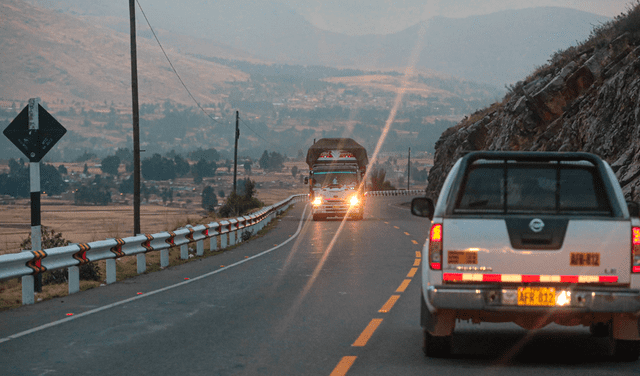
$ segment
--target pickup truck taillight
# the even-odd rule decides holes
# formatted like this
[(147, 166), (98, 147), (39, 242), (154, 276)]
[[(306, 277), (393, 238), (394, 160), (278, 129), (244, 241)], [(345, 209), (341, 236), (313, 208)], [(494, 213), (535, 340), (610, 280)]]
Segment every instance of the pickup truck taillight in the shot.
[(640, 273), (640, 227), (632, 227), (632, 273)]
[[(443, 229), (442, 224), (433, 224), (430, 231), (429, 252), (429, 262), (431, 270), (442, 270), (442, 251)], [(640, 231), (639, 233), (639, 240), (640, 238)]]

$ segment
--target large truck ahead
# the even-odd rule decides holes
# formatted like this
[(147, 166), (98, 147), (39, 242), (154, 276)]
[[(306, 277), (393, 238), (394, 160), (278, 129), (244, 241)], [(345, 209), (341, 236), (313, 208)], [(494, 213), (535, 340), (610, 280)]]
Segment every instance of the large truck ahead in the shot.
[(364, 179), (368, 162), (366, 149), (351, 138), (323, 138), (314, 143), (308, 150), (306, 161), (310, 170), (308, 178), (313, 219), (318, 220), (330, 217), (350, 217), (354, 219), (362, 219), (364, 211)]

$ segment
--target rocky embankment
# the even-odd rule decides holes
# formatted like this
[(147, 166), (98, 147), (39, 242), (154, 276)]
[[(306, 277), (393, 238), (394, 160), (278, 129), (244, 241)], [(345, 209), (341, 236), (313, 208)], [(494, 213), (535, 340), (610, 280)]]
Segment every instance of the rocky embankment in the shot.
[(611, 164), (628, 199), (640, 201), (640, 4), (626, 14), (595, 30), (591, 38), (579, 46), (555, 54), (548, 65), (540, 68), (528, 78), (513, 86), (502, 102), (477, 112), (443, 133), (436, 145), (434, 165), (430, 172), (427, 196), (436, 199), (447, 173), (455, 161), (466, 152), (476, 150), (569, 151), (583, 151), (597, 154)]

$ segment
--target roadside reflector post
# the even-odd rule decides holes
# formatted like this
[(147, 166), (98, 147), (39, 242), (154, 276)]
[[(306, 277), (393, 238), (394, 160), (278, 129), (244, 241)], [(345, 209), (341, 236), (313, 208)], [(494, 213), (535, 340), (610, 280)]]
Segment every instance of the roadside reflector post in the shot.
[(116, 258), (106, 259), (106, 282), (107, 284), (111, 284), (116, 282)]
[(197, 256), (203, 256), (204, 254), (204, 241), (202, 240), (200, 240), (196, 242), (197, 252)]
[(68, 268), (68, 286), (69, 294), (71, 294), (76, 293), (80, 291), (79, 274), (79, 267), (77, 266), (72, 266)]
[(160, 252), (160, 263), (162, 268), (168, 267), (169, 265), (169, 249), (162, 249)]
[(146, 270), (146, 255), (143, 253), (139, 253), (141, 254), (137, 254), (137, 273), (140, 274), (144, 273)]

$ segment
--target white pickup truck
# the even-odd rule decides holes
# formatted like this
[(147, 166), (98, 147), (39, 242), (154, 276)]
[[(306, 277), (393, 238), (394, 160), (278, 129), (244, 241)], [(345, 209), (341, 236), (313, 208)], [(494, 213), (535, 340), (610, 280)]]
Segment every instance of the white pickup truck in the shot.
[(424, 332), (424, 351), (427, 356), (441, 357), (450, 355), (452, 334), (457, 320), (469, 320), (474, 323), (487, 322), (513, 322), (526, 329), (537, 329), (552, 323), (568, 326), (584, 325), (589, 327), (593, 336), (610, 337), (612, 355), (619, 361), (636, 361), (640, 353), (639, 317), (640, 313), (640, 224), (638, 204), (625, 201), (623, 193), (611, 167), (597, 156), (587, 153), (519, 152), (471, 152), (457, 161), (447, 176), (435, 206), (429, 198), (414, 198), (411, 207), (412, 214), (432, 219), (422, 258), (421, 324)]

